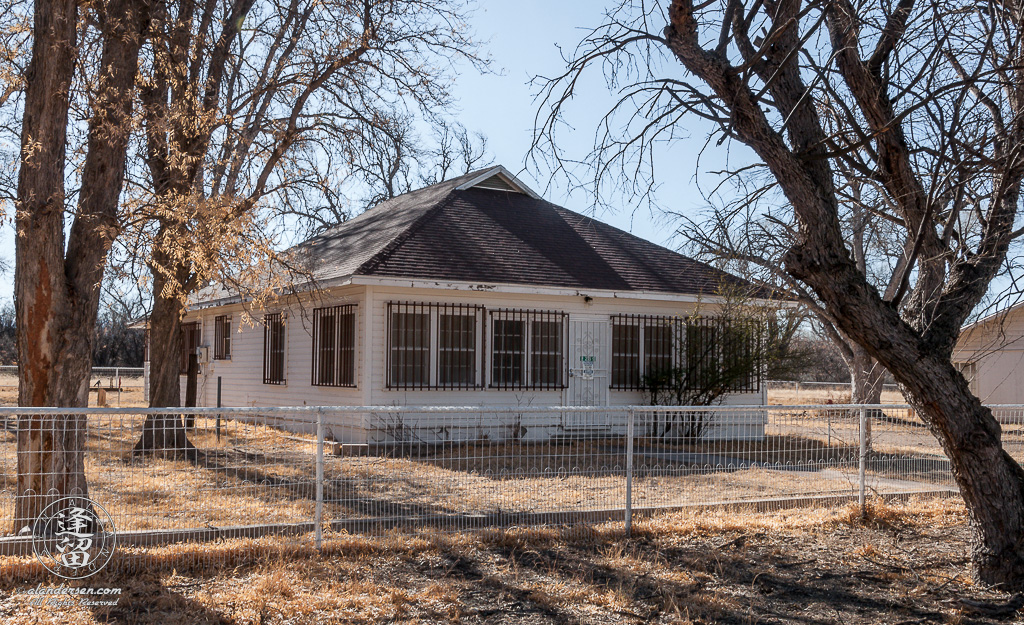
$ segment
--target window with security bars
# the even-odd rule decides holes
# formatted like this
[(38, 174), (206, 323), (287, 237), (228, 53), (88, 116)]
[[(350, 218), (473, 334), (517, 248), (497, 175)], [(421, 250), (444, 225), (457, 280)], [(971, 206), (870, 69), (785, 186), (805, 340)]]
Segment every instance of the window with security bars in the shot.
[(612, 317), (612, 363), (611, 388), (618, 390), (644, 390), (644, 377), (677, 369), (685, 378), (687, 387), (695, 389), (724, 384), (733, 392), (754, 392), (760, 389), (761, 366), (758, 356), (758, 336), (756, 324), (751, 322), (726, 320), (715, 318), (691, 318), (639, 315), (618, 315)]
[(478, 368), (477, 363), (477, 331), (478, 321), (475, 308), (470, 315), (461, 310), (450, 310), (446, 306), (437, 311), (438, 338), (437, 359), (437, 386), (444, 388), (473, 387), (477, 385)]
[(677, 360), (674, 356), (674, 329), (680, 322), (674, 317), (635, 315), (619, 315), (612, 317), (612, 357), (611, 388), (619, 390), (642, 390), (644, 376), (666, 371), (672, 368)]
[(477, 388), (482, 385), (481, 360), (481, 323), (483, 307), (464, 304), (414, 303), (388, 302), (387, 347), (388, 388), (436, 388), (440, 389)]
[(200, 344), (201, 336), (201, 327), (200, 322), (181, 323), (182, 338), (181, 343), (181, 350), (179, 360), (179, 373), (184, 376), (188, 371), (189, 355), (195, 353)]
[(706, 319), (687, 320), (685, 331), (685, 366), (690, 386), (694, 388), (703, 388), (714, 382), (714, 378), (723, 365), (721, 358), (721, 335), (719, 326)]
[(264, 333), (263, 366), (263, 384), (285, 384), (285, 321), (282, 313), (266, 314), (263, 319)]
[(757, 324), (747, 321), (732, 321), (718, 325), (721, 335), (721, 366), (725, 373), (725, 381), (734, 392), (755, 392), (760, 390), (760, 382), (764, 361), (760, 344), (762, 337)]
[(491, 338), (490, 387), (502, 389), (541, 389), (564, 388), (567, 346), (566, 315), (560, 312), (538, 311), (498, 310), (490, 313)]
[(355, 305), (340, 305), (331, 307), (313, 309), (313, 324), (312, 385), (319, 386), (355, 387)]
[(231, 359), (231, 317), (224, 315), (215, 317), (214, 328), (215, 337), (214, 340), (214, 359), (217, 360)]

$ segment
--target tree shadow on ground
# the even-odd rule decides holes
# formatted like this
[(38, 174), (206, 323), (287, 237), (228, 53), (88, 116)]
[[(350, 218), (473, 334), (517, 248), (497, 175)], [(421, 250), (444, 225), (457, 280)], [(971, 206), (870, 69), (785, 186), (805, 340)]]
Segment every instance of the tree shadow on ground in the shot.
[(182, 592), (182, 587), (167, 585), (168, 581), (153, 573), (144, 573), (128, 578), (112, 579), (108, 583), (115, 586), (123, 583), (123, 591), (116, 606), (98, 606), (90, 609), (96, 622), (123, 625), (161, 624), (229, 625), (235, 622), (221, 614), (215, 608), (186, 597)]
[[(292, 454), (266, 454), (259, 452), (211, 450), (200, 450), (199, 459), (188, 461), (193, 467), (213, 474), (219, 479), (231, 480), (235, 483), (219, 486), (227, 490), (255, 485), (261, 488), (246, 492), (269, 504), (279, 503), (283, 499), (316, 502), (315, 468), (306, 466), (307, 473), (298, 477), (282, 475), (274, 472), (273, 467), (290, 470), (309, 462), (298, 462)], [(460, 510), (441, 501), (436, 504), (409, 503), (409, 496), (429, 494), (430, 484), (406, 475), (388, 476), (387, 482), (404, 494), (404, 500), (366, 494), (366, 482), (357, 478), (333, 477), (325, 478), (323, 496), (326, 503), (345, 507), (358, 516), (409, 517), (458, 514)]]
[[(969, 527), (926, 519), (908, 523), (897, 513), (883, 510), (865, 522), (845, 520), (842, 514), (802, 529), (778, 532), (750, 517), (736, 517), (725, 530), (689, 531), (640, 524), (632, 539), (611, 528), (542, 528), (460, 535), (429, 533), (329, 537), (321, 554), (308, 546), (208, 546), (186, 554), (172, 547), (154, 559), (133, 561), (99, 584), (126, 587), (125, 598), (115, 610), (94, 610), (96, 622), (131, 623), (227, 623), (234, 619), (272, 623), (411, 623), (456, 621), (476, 625), (543, 625), (681, 623), (703, 624), (796, 623), (802, 625), (900, 623), (998, 623), (1003, 621), (958, 610), (962, 596), (987, 592), (970, 581), (965, 565)], [(251, 604), (264, 598), (271, 607), (265, 614)], [(683, 529), (692, 520), (673, 517)]]

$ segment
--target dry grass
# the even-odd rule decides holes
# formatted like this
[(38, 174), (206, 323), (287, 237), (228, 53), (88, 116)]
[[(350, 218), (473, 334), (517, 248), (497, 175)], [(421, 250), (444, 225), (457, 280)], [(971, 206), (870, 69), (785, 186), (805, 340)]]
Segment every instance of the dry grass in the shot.
[[(801, 387), (798, 393), (795, 389), (769, 389), (766, 402), (770, 405), (807, 405), (830, 404), (848, 404), (851, 400), (851, 392), (847, 390), (837, 390), (826, 388)], [(884, 390), (881, 397), (881, 404), (904, 404), (905, 400), (899, 391)]]
[[(144, 399), (144, 391), (142, 387), (124, 387), (120, 393), (111, 391), (107, 393), (107, 407), (143, 407), (147, 405)], [(18, 395), (17, 380), (8, 376), (0, 378), (0, 406), (18, 406)], [(97, 407), (98, 394), (90, 391), (89, 403), (90, 407)]]
[[(764, 514), (718, 509), (666, 515), (636, 522), (634, 536), (626, 540), (619, 524), (569, 530), (546, 528), (449, 534), (433, 532), (368, 536), (328, 533), (324, 552), (316, 553), (309, 535), (169, 546), (123, 556), (85, 586), (122, 586), (126, 592), (115, 608), (50, 608), (30, 606), (19, 590), (54, 582), (38, 565), (27, 559), (0, 558), (0, 622), (79, 623), (717, 623), (866, 623), (989, 622), (963, 611), (957, 600), (965, 594), (999, 598), (971, 582), (966, 556), (968, 532), (960, 503), (923, 499), (906, 506), (872, 502), (865, 520), (857, 508), (793, 510)], [(220, 442), (204, 418), (192, 440), (205, 451), (201, 462), (133, 457), (127, 452), (139, 435), (140, 418), (129, 416), (93, 429), (88, 464), (91, 494), (108, 508), (120, 530), (309, 520), (312, 516), (312, 439), (276, 429), (227, 420)], [(621, 505), (624, 486), (614, 467), (623, 461), (620, 443), (590, 441), (572, 445), (450, 446), (400, 458), (384, 455), (327, 458), (327, 520), (429, 512), (451, 514), (509, 511), (583, 510)], [(851, 428), (810, 415), (793, 414), (763, 442), (716, 442), (710, 447), (647, 443), (637, 455), (634, 506), (675, 505), (720, 499), (853, 492), (852, 465), (815, 472), (754, 468), (698, 471), (678, 454), (707, 452), (762, 461), (842, 460), (847, 457)], [(901, 423), (901, 439), (876, 429), (878, 446), (920, 452), (929, 435), (916, 424)], [(13, 474), (13, 441), (0, 431), (0, 476)]]
[[(109, 511), (120, 530), (169, 529), (310, 521), (315, 505), (313, 438), (237, 421), (226, 421), (220, 442), (213, 433), (213, 420), (197, 419), (197, 432), (190, 438), (203, 452), (198, 461), (133, 456), (131, 450), (140, 433), (142, 417), (125, 416), (92, 428), (86, 462), (91, 496)], [(624, 446), (609, 442), (583, 442), (559, 445), (451, 445), (396, 457), (387, 453), (352, 457), (328, 456), (325, 468), (326, 519), (366, 519), (429, 514), (451, 516), (508, 513), (577, 512), (621, 508), (625, 499)], [(715, 442), (702, 450), (694, 446), (642, 445), (635, 454), (634, 505), (640, 507), (694, 505), (714, 502), (856, 493), (856, 460), (847, 446), (829, 447), (814, 439), (785, 436), (762, 442), (735, 443)], [(0, 434), (0, 514), (11, 513), (15, 457), (13, 435)], [(912, 475), (919, 483), (889, 483), (884, 466), (872, 466), (871, 487), (880, 492), (931, 490), (947, 477), (922, 471)], [(12, 527), (9, 519), (0, 518), (0, 529)]]
[(925, 500), (902, 505), (873, 502), (864, 521), (856, 508), (791, 510), (767, 514), (722, 510), (666, 515), (637, 522), (632, 538), (623, 537), (620, 526), (611, 524), (583, 530), (544, 528), (449, 535), (429, 532), (376, 536), (329, 535), (322, 555), (296, 540), (235, 541), (201, 547), (179, 546), (155, 550), (133, 568), (111, 568), (85, 585), (124, 587), (124, 595), (116, 608), (43, 608), (31, 606), (16, 592), (49, 580), (14, 562), (0, 560), (0, 618), (10, 622), (69, 623), (528, 623), (867, 623), (991, 622), (968, 612), (958, 600), (966, 594), (993, 601), (1003, 598), (972, 583), (966, 557), (968, 532), (961, 503)]

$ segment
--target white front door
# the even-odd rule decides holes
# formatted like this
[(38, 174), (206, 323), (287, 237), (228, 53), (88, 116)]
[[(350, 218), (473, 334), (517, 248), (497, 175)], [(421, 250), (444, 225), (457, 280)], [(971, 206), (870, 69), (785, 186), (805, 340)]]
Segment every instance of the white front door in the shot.
[[(564, 401), (566, 406), (607, 406), (609, 401), (610, 366), (609, 331), (609, 319), (581, 318), (571, 317), (569, 323), (569, 376)], [(567, 413), (565, 423), (571, 427), (589, 427), (605, 425), (606, 415)]]

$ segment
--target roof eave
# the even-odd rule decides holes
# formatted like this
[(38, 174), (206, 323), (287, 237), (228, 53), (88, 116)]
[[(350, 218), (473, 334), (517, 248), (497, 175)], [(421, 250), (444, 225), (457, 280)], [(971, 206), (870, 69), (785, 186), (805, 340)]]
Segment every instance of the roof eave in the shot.
[[(461, 291), (570, 296), (585, 296), (618, 299), (642, 299), (664, 301), (723, 303), (729, 298), (716, 295), (693, 293), (678, 293), (655, 291), (593, 289), (547, 285), (475, 282), (437, 279), (411, 278), (365, 275), (355, 275), (350, 277), (350, 283), (354, 285), (383, 286)], [(797, 307), (797, 302), (768, 299), (752, 299), (757, 304), (771, 304), (786, 308)]]

